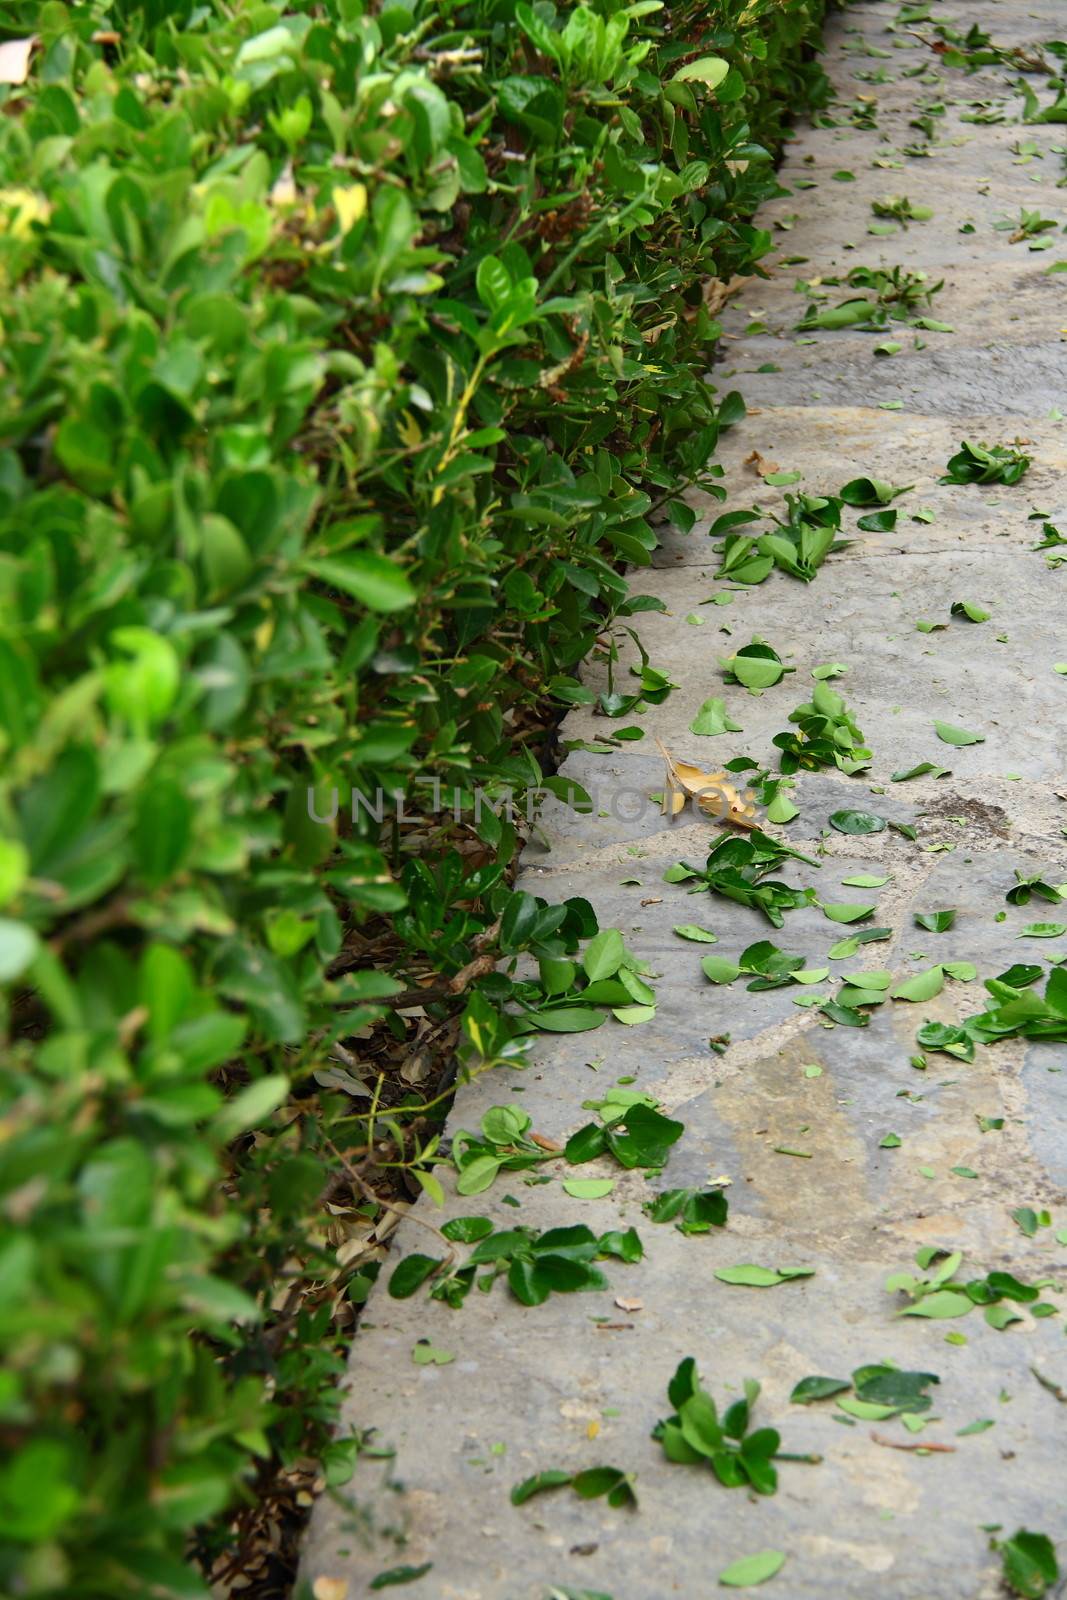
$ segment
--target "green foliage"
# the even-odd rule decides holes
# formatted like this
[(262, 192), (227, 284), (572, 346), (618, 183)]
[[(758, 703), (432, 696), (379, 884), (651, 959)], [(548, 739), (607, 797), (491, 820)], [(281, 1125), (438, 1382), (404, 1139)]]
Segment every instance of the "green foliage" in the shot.
[[(508, 816), (471, 813), (473, 785), (538, 786), (529, 713), (588, 699), (575, 670), (606, 625), (639, 609), (618, 568), (650, 563), (656, 517), (692, 518), (678, 495), (691, 484), (720, 494), (710, 461), (720, 429), (743, 411), (704, 377), (717, 329), (701, 294), (708, 280), (753, 271), (771, 241), (749, 218), (775, 184), (771, 158), (785, 115), (822, 81), (805, 57), (822, 1), (716, 0), (660, 15), (658, 5), (555, 7), (480, 0), (432, 12), (416, 0), (368, 12), (358, 1), (59, 4), (9, 6), (5, 26), (40, 38), (27, 85), (0, 90), (0, 407), (0, 972), (4, 1042), (2, 1216), (5, 1451), (0, 1589), (87, 1598), (207, 1594), (194, 1562), (233, 1548), (226, 1517), (279, 1467), (318, 1454), (341, 1483), (352, 1442), (328, 1445), (338, 1364), (334, 1308), (367, 1293), (367, 1275), (345, 1283), (318, 1209), (352, 1105), (327, 1057), (336, 1043), (383, 1017), (401, 1040), (408, 1025), (387, 1001), (414, 981), (451, 980), (484, 954), (560, 963), (597, 929), (583, 902), (555, 908), (504, 885), (517, 834)], [(431, 1016), (464, 1007), (466, 1049), (490, 1062), (517, 1047), (508, 976), (483, 972), (463, 1000), (445, 998)], [(374, 817), (376, 789), (407, 795), (421, 832)], [(456, 849), (455, 805), (481, 855)], [(293, 1300), (277, 1304), (281, 1270), (296, 1274)], [(632, 1001), (640, 979), (630, 965), (614, 969)], [(299, 1299), (313, 1280), (342, 1291)]]
[(779, 1432), (771, 1428), (751, 1429), (751, 1414), (761, 1389), (759, 1383), (749, 1378), (744, 1381), (744, 1398), (734, 1401), (721, 1417), (709, 1392), (702, 1387), (694, 1359), (688, 1356), (680, 1363), (668, 1386), (668, 1397), (675, 1413), (659, 1422), (652, 1431), (670, 1462), (694, 1465), (707, 1464), (720, 1483), (728, 1487), (749, 1487), (759, 1494), (775, 1494), (778, 1478), (774, 1461), (781, 1443)]
[(781, 750), (780, 765), (783, 772), (791, 774), (800, 769), (814, 769), (836, 765), (844, 773), (852, 775), (870, 765), (872, 751), (864, 744), (864, 738), (843, 698), (824, 682), (816, 682), (810, 702), (799, 706), (790, 714), (789, 721), (797, 725), (797, 733), (787, 731), (775, 736), (773, 743)]
[(1001, 483), (1012, 486), (1021, 479), (1031, 465), (1031, 458), (1015, 446), (1001, 445), (987, 446), (964, 440), (959, 451), (949, 459), (945, 476), (938, 480), (943, 483), (964, 484), (971, 483), (982, 484)]
[[(635, 1229), (596, 1235), (584, 1224), (541, 1231), (525, 1227), (481, 1232), (464, 1264), (439, 1278), (430, 1295), (458, 1310), (476, 1281), (481, 1291), (488, 1292), (498, 1276), (505, 1275), (511, 1292), (526, 1307), (541, 1305), (553, 1292), (564, 1293), (609, 1288), (609, 1281), (594, 1263), (598, 1258), (615, 1257), (631, 1264), (643, 1258), (643, 1245)], [(392, 1298), (408, 1298), (447, 1264), (443, 1260), (414, 1252), (401, 1259), (392, 1270), (387, 1289)], [(453, 1229), (448, 1237), (469, 1241), (474, 1235), (468, 1224), (460, 1233)], [(489, 1269), (476, 1278), (479, 1265)]]
[[(819, 863), (758, 830), (754, 830), (745, 836), (723, 836), (711, 849), (703, 869), (696, 869), (683, 862), (667, 870), (664, 881), (673, 882), (703, 879), (709, 891), (741, 904), (759, 909), (776, 928), (784, 926), (784, 911), (815, 903), (815, 894), (812, 888), (798, 889), (776, 879), (767, 879), (767, 874), (792, 858), (818, 868)], [(702, 963), (705, 972), (714, 982), (731, 981), (739, 974), (740, 966), (717, 957), (705, 957)]]
[(1012, 1593), (1027, 1600), (1039, 1600), (1058, 1579), (1060, 1574), (1054, 1546), (1047, 1535), (1019, 1528), (1014, 1535), (999, 1546), (1002, 1556), (1004, 1582)]

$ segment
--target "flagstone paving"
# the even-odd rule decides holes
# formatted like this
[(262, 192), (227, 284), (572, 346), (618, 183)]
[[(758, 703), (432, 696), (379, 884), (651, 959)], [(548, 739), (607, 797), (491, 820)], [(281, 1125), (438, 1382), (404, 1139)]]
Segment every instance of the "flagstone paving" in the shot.
[[(966, 122), (970, 101), (999, 98), (1018, 115), (1003, 73), (942, 70), (940, 87), (900, 74), (932, 57), (910, 32), (887, 32), (897, 7), (864, 3), (828, 23), (826, 64), (845, 106), (869, 94), (878, 128), (801, 126), (780, 172), (784, 193), (759, 215), (784, 254), (806, 259), (749, 284), (721, 315), (728, 336), (715, 383), (744, 394), (749, 415), (723, 438), (724, 503), (697, 495), (698, 524), (687, 536), (667, 529), (654, 567), (635, 584), (667, 607), (638, 617), (644, 650), (678, 687), (641, 719), (647, 737), (605, 755), (574, 749), (561, 770), (596, 794), (591, 817), (552, 803), (524, 856), (520, 886), (553, 901), (583, 894), (657, 975), (653, 1021), (540, 1041), (526, 1071), (497, 1071), (458, 1091), (448, 1129), (473, 1128), (490, 1105), (521, 1103), (541, 1135), (562, 1140), (590, 1118), (582, 1106), (625, 1076), (686, 1126), (661, 1180), (599, 1160), (579, 1172), (618, 1177), (606, 1199), (570, 1199), (557, 1180), (534, 1186), (505, 1173), (485, 1195), (417, 1208), (427, 1222), (478, 1212), (499, 1226), (638, 1228), (645, 1260), (604, 1263), (611, 1288), (521, 1307), (500, 1283), (454, 1310), (421, 1292), (396, 1301), (377, 1285), (352, 1350), (345, 1425), (395, 1449), (392, 1459), (362, 1457), (352, 1482), (317, 1505), (303, 1570), (316, 1595), (361, 1600), (384, 1569), (433, 1565), (401, 1592), (441, 1600), (543, 1600), (550, 1594), (703, 1600), (731, 1561), (770, 1548), (787, 1558), (766, 1592), (788, 1599), (983, 1600), (1004, 1593), (986, 1525), (1065, 1534), (1062, 1481), (1067, 1409), (1032, 1370), (1067, 1389), (1066, 1301), (1046, 1290), (1059, 1314), (997, 1330), (976, 1310), (958, 1322), (896, 1317), (904, 1301), (883, 1286), (926, 1245), (965, 1253), (964, 1278), (1004, 1268), (1027, 1282), (1066, 1275), (1067, 1047), (1018, 1039), (978, 1048), (972, 1064), (935, 1053), (917, 1070), (915, 1030), (927, 1017), (951, 1022), (983, 1008), (981, 979), (1067, 948), (1017, 935), (1060, 911), (1005, 903), (1016, 870), (1067, 879), (1067, 675), (1066, 570), (1045, 564), (1034, 506), (1066, 528), (1067, 279), (1045, 271), (1067, 246), (1034, 252), (992, 224), (1027, 207), (1064, 224), (1064, 126)], [(670, 824), (648, 798), (664, 781), (653, 740), (711, 770), (741, 754), (771, 765), (773, 737), (812, 688), (811, 668), (834, 660), (849, 668), (837, 681), (875, 755), (866, 774), (800, 774), (789, 827), (769, 830), (822, 865), (791, 864), (780, 876), (831, 901), (870, 899), (893, 940), (863, 947), (835, 973), (890, 968), (900, 979), (937, 961), (973, 961), (979, 982), (951, 982), (925, 1006), (890, 1001), (860, 1030), (794, 1005), (795, 986), (756, 992), (706, 981), (699, 960), (771, 936), (815, 967), (842, 933), (815, 905), (789, 912), (778, 934), (752, 909), (662, 882), (678, 859), (700, 865), (720, 831), (689, 811)], [(723, 588), (707, 527), (724, 509), (783, 504), (745, 461), (755, 451), (824, 493), (861, 474), (910, 485), (892, 533), (859, 533), (805, 585), (780, 572), (721, 606), (701, 604)], [(720, 1403), (759, 1379), (756, 1423), (780, 1430), (783, 1451), (822, 1456), (821, 1465), (783, 1461), (774, 1497), (723, 1487), (704, 1468), (671, 1464), (649, 1432), (669, 1411), (667, 1381), (689, 1354)], [(945, 280), (930, 312), (954, 332), (886, 332), (795, 332), (806, 303), (794, 280), (895, 262)], [(922, 1432), (789, 1401), (797, 1380), (884, 1360), (940, 1376)], [(728, 1179), (728, 1226), (694, 1238), (648, 1221), (641, 1206), (657, 1188)], [(557, 1490), (513, 1507), (511, 1487), (540, 1470), (609, 1464), (636, 1474), (637, 1511)], [(1062, 6), (964, 0), (935, 14), (986, 27), (1000, 43), (1035, 42), (1062, 33)], [(961, 439), (1024, 444), (1033, 466), (1014, 488), (938, 483)], [(718, 662), (756, 635), (770, 641), (794, 672), (758, 697), (724, 684)], [(873, 200), (896, 192), (935, 210), (890, 238), (868, 234)], [(813, 1267), (813, 1275), (765, 1289), (726, 1285), (712, 1274), (738, 1262)], [(919, 99), (946, 103), (929, 159), (901, 157)], [(868, 809), (916, 831), (824, 836), (830, 811)], [(696, 739), (688, 725), (707, 697), (721, 694), (742, 732)], [(598, 741), (615, 726), (581, 707), (564, 721), (563, 741)], [(935, 718), (982, 734), (985, 742), (956, 749), (936, 739)], [(1051, 1210), (1054, 1224), (1026, 1238), (1010, 1215), (1019, 1206)], [(410, 1220), (400, 1227), (392, 1256), (434, 1247)], [(922, 931), (915, 912), (957, 907), (950, 932)], [(689, 921), (715, 929), (715, 947), (683, 942), (671, 929)], [(892, 784), (890, 773), (929, 760), (951, 772)], [(412, 1363), (419, 1339), (455, 1355), (443, 1366)], [(959, 599), (992, 613), (978, 625), (949, 615)], [(842, 887), (857, 872), (889, 877), (878, 890)], [(894, 78), (883, 85), (855, 77), (883, 66)], [(585, 682), (605, 688), (604, 665), (590, 663)], [(886, 337), (905, 347), (889, 359), (873, 353)], [(1018, 140), (1032, 140), (1041, 156), (1020, 160)]]

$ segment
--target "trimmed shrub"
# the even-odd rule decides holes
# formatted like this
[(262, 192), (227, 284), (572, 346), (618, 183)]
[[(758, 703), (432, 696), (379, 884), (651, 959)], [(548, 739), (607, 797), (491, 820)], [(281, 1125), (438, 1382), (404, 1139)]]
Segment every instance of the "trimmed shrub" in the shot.
[[(430, 9), (421, 0), (109, 4), (8, 6), (6, 28), (38, 36), (26, 83), (6, 86), (0, 130), (0, 974), (5, 1038), (0, 1146), (0, 1328), (10, 1359), (0, 1390), (0, 1587), (16, 1596), (206, 1595), (198, 1564), (225, 1553), (278, 1472), (311, 1455), (340, 1483), (355, 1445), (330, 1439), (341, 1332), (367, 1284), (340, 1264), (322, 1193), (347, 1182), (365, 1128), (326, 1062), (337, 1044), (381, 1023), (402, 1050), (413, 1027), (388, 1001), (424, 984), (432, 1019), (464, 1012), (469, 1050), (490, 1061), (511, 1047), (510, 978), (487, 958), (572, 949), (596, 927), (580, 902), (554, 909), (506, 887), (517, 834), (505, 817), (465, 812), (474, 785), (538, 786), (546, 710), (592, 700), (578, 669), (604, 629), (654, 603), (631, 593), (621, 570), (649, 564), (660, 518), (691, 526), (685, 488), (715, 489), (715, 440), (744, 409), (709, 383), (716, 284), (755, 269), (772, 241), (750, 218), (775, 185), (772, 157), (785, 117), (822, 83), (807, 55), (823, 0), (640, 1), (556, 10), (549, 0), (480, 0)], [(351, 787), (406, 796), (416, 824), (379, 825)], [(652, 676), (602, 701), (609, 718), (659, 690)]]

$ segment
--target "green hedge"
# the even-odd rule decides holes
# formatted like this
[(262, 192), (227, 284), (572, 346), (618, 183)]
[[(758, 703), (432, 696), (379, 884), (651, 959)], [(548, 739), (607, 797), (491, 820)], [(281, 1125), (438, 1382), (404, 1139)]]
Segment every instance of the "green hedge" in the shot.
[[(476, 828), (427, 813), (420, 829), (312, 821), (307, 787), (417, 792), (420, 785), (536, 784), (545, 709), (589, 700), (577, 670), (605, 626), (652, 603), (629, 595), (622, 567), (648, 565), (662, 515), (687, 527), (686, 485), (711, 487), (717, 432), (740, 412), (704, 376), (717, 330), (705, 289), (753, 268), (772, 241), (748, 219), (775, 186), (771, 156), (786, 116), (822, 82), (807, 56), (823, 0), (640, 1), (556, 11), (550, 0), (402, 1), (79, 3), (7, 6), (5, 30), (39, 36), (27, 83), (0, 89), (0, 829), (0, 1020), (5, 1036), (0, 1124), (0, 1336), (12, 1355), (0, 1389), (0, 1588), (14, 1596), (205, 1595), (196, 1563), (232, 1546), (231, 1513), (267, 1491), (277, 1470), (313, 1454), (341, 1482), (352, 1446), (328, 1442), (338, 1364), (335, 1317), (367, 1290), (341, 1273), (319, 1200), (366, 1129), (325, 1071), (331, 1047), (381, 1018), (400, 1050), (414, 1026), (385, 1005), (402, 988), (435, 982), (432, 1019), (464, 1007), (468, 1043), (490, 1061), (509, 1047), (507, 972), (468, 979), (477, 957), (559, 954), (596, 929), (580, 902), (552, 909), (505, 887), (516, 830), (486, 811)], [(604, 699), (605, 714), (625, 713), (655, 674)]]

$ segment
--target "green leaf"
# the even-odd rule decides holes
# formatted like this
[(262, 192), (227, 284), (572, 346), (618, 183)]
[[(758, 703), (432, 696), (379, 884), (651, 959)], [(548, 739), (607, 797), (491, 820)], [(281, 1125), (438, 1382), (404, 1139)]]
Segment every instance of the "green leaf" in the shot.
[(846, 1397), (838, 1401), (838, 1407), (847, 1414), (860, 1420), (869, 1421), (878, 1421), (887, 1419), (895, 1414), (896, 1408), (890, 1405), (864, 1401), (854, 1397)]
[(493, 1224), (490, 1218), (483, 1216), (466, 1216), (451, 1219), (442, 1225), (441, 1232), (450, 1242), (475, 1243), (493, 1233)]
[(582, 967), (590, 983), (614, 975), (622, 964), (625, 957), (625, 947), (621, 933), (617, 929), (611, 928), (597, 933), (588, 943), (582, 956)]
[(698, 925), (686, 924), (674, 926), (673, 932), (684, 939), (695, 942), (710, 943), (717, 942), (717, 936)]
[(577, 1473), (572, 1480), (572, 1488), (582, 1499), (591, 1499), (606, 1496), (610, 1505), (614, 1507), (625, 1506), (635, 1510), (637, 1501), (630, 1477), (620, 1469), (609, 1466), (599, 1466), (585, 1469)]
[[(894, 508), (885, 510), (873, 511), (857, 519), (857, 528), (862, 531), (869, 532), (893, 532), (897, 526), (898, 511)], [(888, 408), (889, 402), (884, 403)]]
[(959, 451), (948, 461), (946, 474), (938, 481), (945, 483), (1000, 483), (1012, 485), (1018, 482), (1030, 467), (1030, 458), (1012, 447), (999, 445), (988, 446), (964, 440)]
[(613, 1178), (591, 1179), (570, 1178), (563, 1180), (562, 1187), (567, 1194), (575, 1198), (586, 1199), (597, 1199), (605, 1197), (612, 1192), (615, 1182)]
[(925, 1295), (917, 1302), (904, 1308), (898, 1315), (911, 1316), (939, 1320), (959, 1317), (973, 1309), (974, 1303), (966, 1293), (951, 1289), (940, 1289)]
[(891, 500), (904, 493), (912, 486), (895, 486), (886, 481), (868, 477), (858, 477), (845, 484), (839, 491), (840, 498), (848, 505), (861, 508), (887, 505)]
[(944, 722), (935, 720), (934, 727), (938, 737), (944, 742), (957, 747), (963, 747), (985, 742), (985, 736), (973, 733), (966, 730)]
[(685, 1188), (663, 1190), (642, 1207), (656, 1225), (675, 1221), (679, 1231), (688, 1234), (707, 1232), (712, 1227), (724, 1227), (727, 1221), (728, 1205), (725, 1194), (719, 1189), (703, 1191)]
[(862, 1401), (888, 1407), (892, 1410), (914, 1414), (929, 1409), (933, 1400), (925, 1391), (931, 1386), (941, 1382), (937, 1374), (923, 1371), (908, 1371), (882, 1363), (874, 1363), (856, 1369), (851, 1376), (856, 1394)]
[(637, 1025), (651, 1020), (656, 1015), (656, 1007), (652, 1005), (635, 1005), (613, 1008), (612, 1014), (615, 1019), (622, 1024), (630, 1026)]
[(785, 670), (780, 661), (757, 658), (752, 658), (736, 655), (723, 663), (737, 680), (746, 687), (761, 690), (772, 686), (779, 682)]
[(803, 319), (796, 325), (799, 330), (823, 329), (828, 330), (843, 329), (869, 323), (877, 308), (875, 303), (865, 298), (853, 298), (833, 306), (810, 306)]
[(699, 1389), (679, 1406), (679, 1418), (683, 1436), (692, 1449), (709, 1458), (722, 1446), (723, 1434), (714, 1402), (704, 1390)]
[(871, 915), (877, 908), (873, 905), (858, 903), (823, 903), (822, 908), (823, 914), (830, 920), (838, 923), (847, 924), (861, 920)]
[(470, 1196), (484, 1192), (491, 1186), (504, 1163), (504, 1158), (490, 1153), (484, 1153), (464, 1162), (457, 1177), (456, 1188), (459, 1195)]
[(706, 977), (715, 984), (729, 984), (736, 980), (740, 973), (740, 968), (737, 964), (719, 956), (706, 956), (701, 961), (701, 967)]
[(887, 969), (878, 969), (847, 974), (843, 981), (847, 984), (855, 985), (859, 988), (874, 991), (880, 991), (888, 989), (892, 981), (892, 973)]
[(446, 1366), (455, 1360), (455, 1353), (434, 1346), (428, 1339), (420, 1339), (412, 1349), (412, 1361), (419, 1366)]
[(606, 1130), (598, 1124), (590, 1122), (586, 1124), (569, 1138), (564, 1149), (564, 1158), (572, 1164), (580, 1164), (598, 1157), (607, 1149), (607, 1139)]
[(108, 433), (86, 421), (67, 416), (60, 423), (56, 431), (53, 448), (61, 468), (77, 487), (94, 496), (107, 494), (114, 480), (114, 442)]
[(714, 90), (723, 82), (729, 73), (729, 63), (721, 58), (713, 56), (705, 56), (683, 66), (674, 75), (672, 81), (679, 82), (697, 81)]
[(29, 925), (6, 918), (0, 918), (0, 982), (11, 982), (22, 974), (34, 959), (40, 946), (38, 935)]
[(906, 769), (900, 769), (891, 775), (891, 782), (902, 782), (922, 776), (929, 775), (936, 779), (942, 777), (951, 775), (950, 770), (927, 761), (915, 765)]
[(402, 1565), (381, 1571), (371, 1580), (368, 1586), (371, 1591), (379, 1591), (389, 1587), (409, 1584), (426, 1575), (433, 1567), (433, 1562), (429, 1561), (416, 1566), (410, 1565)]
[(894, 987), (891, 991), (891, 998), (918, 1003), (929, 1001), (942, 991), (944, 984), (944, 968), (940, 965), (936, 965), (918, 973)]
[(216, 1137), (224, 1142), (229, 1142), (241, 1134), (263, 1124), (286, 1099), (289, 1092), (289, 1079), (281, 1074), (272, 1074), (257, 1080), (237, 1092), (217, 1114), (212, 1123), (212, 1129)]
[(635, 1229), (632, 1227), (624, 1231), (619, 1230), (607, 1231), (597, 1239), (598, 1255), (615, 1257), (629, 1263), (634, 1263), (643, 1259), (644, 1251), (642, 1242)]
[(789, 1398), (792, 1403), (807, 1404), (847, 1391), (851, 1386), (851, 1381), (824, 1376), (813, 1375), (799, 1381), (794, 1387)]
[(392, 1298), (403, 1299), (411, 1297), (425, 1281), (441, 1267), (441, 1260), (418, 1253), (413, 1253), (401, 1259), (391, 1273), (388, 1284), (388, 1293)]
[(828, 958), (832, 960), (846, 959), (855, 954), (862, 945), (872, 942), (880, 942), (892, 938), (892, 929), (875, 927), (860, 930), (848, 937), (835, 943), (828, 952)]
[(727, 732), (742, 731), (741, 725), (732, 720), (726, 710), (725, 701), (720, 698), (713, 697), (705, 700), (689, 727), (689, 731), (695, 735), (706, 736), (715, 736)]
[(985, 1307), (983, 1315), (987, 1324), (997, 1330), (1002, 1331), (1009, 1326), (1024, 1320), (1021, 1315), (1009, 1306), (993, 1304)]
[(718, 1269), (713, 1274), (720, 1281), (733, 1285), (756, 1287), (765, 1287), (774, 1286), (787, 1281), (812, 1276), (815, 1269), (803, 1267), (787, 1267), (773, 1269), (753, 1264), (740, 1264), (735, 1266)]
[(1067, 933), (1067, 924), (1055, 922), (1037, 922), (1026, 925), (1016, 937), (1055, 938)]
[(951, 928), (955, 921), (956, 909), (944, 909), (930, 912), (917, 912), (914, 916), (914, 921), (917, 926), (932, 932), (944, 932)]
[(589, 1007), (565, 1007), (557, 1009), (543, 1010), (530, 1014), (529, 1021), (531, 1025), (543, 1031), (562, 1033), (577, 1033), (599, 1028), (606, 1020), (606, 1013)]
[(778, 792), (767, 807), (766, 814), (767, 821), (779, 825), (783, 825), (794, 819), (799, 813), (798, 809), (784, 792)]
[(544, 1469), (513, 1486), (510, 1495), (511, 1505), (520, 1506), (537, 1494), (571, 1484), (573, 1480), (573, 1474), (563, 1469)]
[(831, 814), (828, 819), (831, 826), (841, 833), (851, 835), (867, 835), (879, 833), (885, 830), (887, 824), (885, 819), (875, 814), (856, 810), (840, 810)]
[(720, 1585), (737, 1588), (749, 1588), (759, 1585), (776, 1575), (785, 1563), (786, 1557), (784, 1553), (768, 1549), (735, 1561), (720, 1573), (718, 1580)]
[(614, 1125), (606, 1131), (607, 1145), (622, 1165), (630, 1169), (640, 1166), (660, 1167), (666, 1162), (670, 1149), (683, 1134), (685, 1126), (681, 1121), (669, 1118), (653, 1108), (639, 1103), (627, 1109), (624, 1119), (625, 1133), (619, 1133), (620, 1124)]
[(366, 552), (359, 552), (326, 558), (305, 559), (303, 567), (310, 575), (358, 600), (370, 610), (379, 613), (391, 613), (408, 608), (416, 602), (417, 594), (402, 569), (385, 557)]

